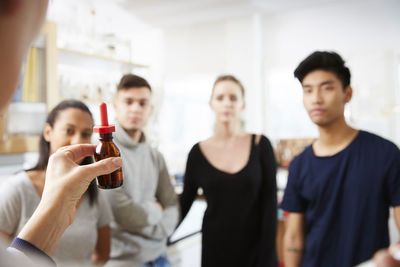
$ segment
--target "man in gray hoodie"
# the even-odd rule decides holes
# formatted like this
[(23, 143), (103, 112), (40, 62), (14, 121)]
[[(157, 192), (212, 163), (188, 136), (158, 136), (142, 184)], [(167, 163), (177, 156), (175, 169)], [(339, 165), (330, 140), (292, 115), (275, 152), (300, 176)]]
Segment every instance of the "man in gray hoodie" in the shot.
[(115, 222), (111, 224), (112, 234), (112, 248), (110, 260), (106, 266), (151, 266), (162, 267), (171, 266), (165, 254), (167, 237), (174, 231), (179, 218), (177, 197), (172, 186), (164, 159), (161, 153), (147, 144), (143, 130), (152, 112), (151, 96), (152, 92), (149, 83), (141, 77), (131, 74), (127, 74), (122, 77), (118, 86), (114, 104), (117, 120), (114, 141), (120, 150), (123, 163), (123, 169), (124, 183), (122, 187), (112, 190), (106, 190), (106, 194), (113, 211)]

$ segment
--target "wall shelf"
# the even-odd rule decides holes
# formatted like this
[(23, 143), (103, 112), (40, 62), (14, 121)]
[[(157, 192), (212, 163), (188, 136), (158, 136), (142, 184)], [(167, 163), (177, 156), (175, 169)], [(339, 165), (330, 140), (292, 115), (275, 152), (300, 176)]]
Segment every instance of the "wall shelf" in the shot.
[[(44, 85), (42, 92), (46, 113), (50, 110), (65, 98), (71, 98), (80, 99), (79, 90), (88, 88), (88, 92), (83, 92), (90, 98), (82, 100), (92, 106), (110, 98), (109, 88), (114, 88), (117, 81), (122, 74), (131, 72), (135, 69), (144, 69), (151, 68), (147, 65), (134, 63), (130, 61), (130, 55), (126, 60), (114, 57), (110, 54), (110, 56), (71, 49), (59, 47), (57, 45), (57, 27), (56, 22), (46, 21), (43, 26), (40, 34), (32, 44), (33, 47), (41, 48), (44, 62), (42, 67), (45, 74), (41, 81)], [(8, 132), (7, 119), (10, 117), (6, 115), (0, 117), (0, 154), (13, 154), (38, 151), (39, 136), (36, 136), (36, 132), (24, 135), (24, 132), (17, 131), (16, 133), (12, 133)], [(67, 76), (76, 77), (75, 72), (83, 76), (87, 80), (75, 81)], [(94, 97), (100, 88), (103, 91), (102, 98), (98, 99)], [(64, 91), (73, 92), (73, 89), (77, 89), (77, 95), (67, 96)], [(70, 81), (65, 84), (60, 83), (65, 80)], [(99, 77), (104, 79), (96, 79), (96, 75)], [(29, 125), (23, 125), (23, 127), (29, 127)], [(32, 113), (31, 110), (24, 112)]]
[(31, 152), (38, 152), (40, 136), (14, 136), (10, 137), (5, 141), (0, 142), (0, 154), (13, 154)]
[(58, 48), (58, 52), (66, 54), (70, 57), (70, 60), (79, 61), (79, 58), (90, 58), (93, 60), (99, 60), (113, 62), (120, 64), (128, 65), (133, 67), (140, 68), (148, 68), (149, 66), (147, 65), (134, 63), (129, 61), (119, 59), (111, 57), (100, 55), (82, 52), (83, 51), (72, 50), (64, 48)]

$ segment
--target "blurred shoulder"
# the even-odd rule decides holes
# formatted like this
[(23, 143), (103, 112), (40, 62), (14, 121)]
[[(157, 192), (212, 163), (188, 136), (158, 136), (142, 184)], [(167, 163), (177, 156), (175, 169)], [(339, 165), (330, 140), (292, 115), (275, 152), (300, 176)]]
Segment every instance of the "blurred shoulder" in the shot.
[(253, 134), (251, 135), (255, 135), (255, 143), (256, 145), (265, 146), (272, 146), (270, 141), (268, 137), (263, 134)]

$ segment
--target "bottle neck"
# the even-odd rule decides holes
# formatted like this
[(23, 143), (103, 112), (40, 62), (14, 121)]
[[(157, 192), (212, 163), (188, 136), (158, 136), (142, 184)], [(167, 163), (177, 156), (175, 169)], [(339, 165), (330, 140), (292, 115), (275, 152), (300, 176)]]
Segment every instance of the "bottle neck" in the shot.
[(103, 141), (112, 141), (113, 138), (112, 133), (101, 133), (99, 134), (100, 138), (99, 139)]

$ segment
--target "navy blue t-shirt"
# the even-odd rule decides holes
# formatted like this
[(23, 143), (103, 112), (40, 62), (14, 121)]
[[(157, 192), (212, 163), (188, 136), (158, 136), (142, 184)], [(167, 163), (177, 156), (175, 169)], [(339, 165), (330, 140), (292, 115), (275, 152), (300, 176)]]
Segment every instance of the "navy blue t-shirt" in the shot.
[(290, 165), (288, 182), (281, 207), (290, 212), (305, 213), (305, 250), (301, 266), (313, 267), (328, 266), (340, 267), (353, 266), (371, 258), (377, 250), (389, 245), (388, 221), (389, 213), (389, 206), (400, 206), (400, 151), (393, 143), (378, 136), (364, 131), (360, 131), (355, 139), (343, 150), (332, 156), (324, 157), (319, 157), (315, 155), (311, 146), (307, 147), (301, 154), (294, 158)]

